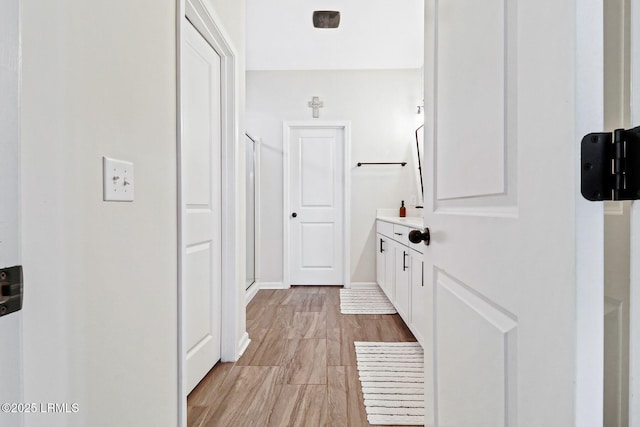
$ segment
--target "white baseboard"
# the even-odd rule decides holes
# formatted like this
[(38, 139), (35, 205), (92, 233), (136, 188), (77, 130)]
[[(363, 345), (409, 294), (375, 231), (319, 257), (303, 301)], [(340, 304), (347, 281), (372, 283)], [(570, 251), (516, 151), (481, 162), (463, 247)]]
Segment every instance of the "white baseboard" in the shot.
[(281, 282), (260, 282), (259, 285), (260, 289), (290, 289)]
[(238, 349), (239, 347), (239, 355), (238, 353), (237, 359), (239, 359), (244, 353), (248, 347), (251, 341), (247, 332), (245, 332), (239, 342)]
[(261, 284), (260, 283), (256, 281), (250, 286), (248, 290), (246, 290), (246, 294), (245, 301), (248, 306), (249, 303), (261, 288)]
[(375, 282), (351, 282), (351, 289), (360, 289), (377, 288), (379, 287), (377, 283)]

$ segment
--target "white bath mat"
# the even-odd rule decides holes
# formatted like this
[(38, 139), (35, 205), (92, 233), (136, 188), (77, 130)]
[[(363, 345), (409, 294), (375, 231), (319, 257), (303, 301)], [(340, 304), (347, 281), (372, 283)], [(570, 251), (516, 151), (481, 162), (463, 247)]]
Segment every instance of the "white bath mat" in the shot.
[(355, 344), (357, 363), (367, 416), (368, 422), (373, 425), (424, 425), (425, 417), (424, 396), (424, 355), (422, 347), (416, 342), (357, 342)]
[(388, 299), (384, 293), (380, 288), (365, 289), (340, 289), (340, 306), (342, 314), (393, 314), (397, 313), (393, 305)]

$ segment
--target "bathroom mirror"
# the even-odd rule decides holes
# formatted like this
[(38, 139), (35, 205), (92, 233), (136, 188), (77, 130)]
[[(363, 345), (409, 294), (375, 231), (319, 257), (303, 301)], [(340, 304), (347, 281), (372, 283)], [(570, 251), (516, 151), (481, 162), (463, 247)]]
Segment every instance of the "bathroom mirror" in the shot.
[(414, 160), (416, 176), (416, 180), (418, 193), (418, 198), (417, 202), (418, 206), (422, 206), (424, 202), (424, 185), (423, 176), (424, 154), (424, 133), (423, 131), (424, 125), (420, 125), (415, 131), (415, 147), (412, 151), (414, 154)]

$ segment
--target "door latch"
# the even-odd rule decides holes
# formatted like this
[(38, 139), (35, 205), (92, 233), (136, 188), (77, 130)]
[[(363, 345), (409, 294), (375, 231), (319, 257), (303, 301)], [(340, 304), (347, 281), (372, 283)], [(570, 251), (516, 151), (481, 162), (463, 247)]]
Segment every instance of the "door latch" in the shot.
[(16, 266), (7, 268), (0, 269), (0, 317), (22, 309), (23, 291), (23, 279), (22, 266)]

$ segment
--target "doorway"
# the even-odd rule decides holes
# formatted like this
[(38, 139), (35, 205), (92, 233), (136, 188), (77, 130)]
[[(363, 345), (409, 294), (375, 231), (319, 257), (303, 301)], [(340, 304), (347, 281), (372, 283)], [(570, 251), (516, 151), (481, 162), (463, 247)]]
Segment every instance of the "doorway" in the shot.
[(342, 285), (349, 287), (350, 268), (349, 263), (349, 182), (349, 124), (345, 122), (321, 122), (305, 123), (285, 122), (283, 127), (284, 137), (284, 198), (284, 261), (283, 266), (285, 286), (298, 285)]
[[(211, 177), (205, 179), (206, 183), (198, 183), (200, 194), (209, 193), (208, 209), (202, 201), (194, 204), (192, 213), (203, 213), (216, 205), (214, 199), (219, 198), (219, 218), (211, 228), (213, 233), (220, 223), (217, 241), (210, 243), (212, 257), (199, 260), (200, 264), (209, 263), (211, 276), (219, 274), (219, 292), (211, 289), (211, 295), (217, 293), (220, 302), (213, 304), (214, 298), (202, 298), (200, 312), (206, 318), (208, 313), (217, 316), (199, 320), (202, 326), (205, 320), (211, 322), (205, 326), (214, 335), (214, 328), (219, 330), (218, 360), (234, 361), (249, 342), (246, 332), (241, 333), (240, 300), (244, 290), (237, 286), (240, 275), (236, 268), (239, 227), (236, 214), (237, 194), (241, 191), (236, 174), (236, 161), (238, 157), (239, 143), (236, 131), (236, 107), (238, 95), (235, 85), (237, 62), (237, 54), (226, 38), (214, 13), (200, 0), (186, 0), (181, 6), (177, 17), (178, 33), (177, 47), (179, 52), (178, 71), (178, 178), (179, 182), (178, 203), (179, 208), (178, 227), (178, 363), (179, 417), (181, 425), (186, 425), (186, 398), (193, 384), (190, 378), (187, 354), (191, 343), (188, 321), (190, 283), (192, 279), (189, 273), (191, 266), (187, 254), (190, 232), (186, 206), (191, 202), (189, 198), (194, 189), (189, 187), (189, 161), (200, 162), (197, 167), (211, 170)], [(190, 32), (219, 56), (219, 64), (215, 61), (201, 69), (213, 75), (216, 67), (219, 74), (219, 82), (210, 86), (217, 85), (219, 101), (208, 100), (210, 108), (217, 104), (219, 111), (219, 119), (211, 120), (210, 134), (219, 133), (219, 163), (214, 165), (213, 157), (203, 156), (196, 159), (189, 155), (186, 141), (188, 121), (184, 120), (189, 108), (184, 98), (188, 87), (182, 79), (184, 61), (187, 56), (185, 45)], [(214, 197), (214, 191), (201, 189), (213, 183), (219, 181), (219, 195)], [(219, 316), (219, 327), (210, 327)], [(201, 55), (195, 55), (194, 61), (204, 61)], [(205, 146), (200, 139), (197, 146), (203, 151)], [(194, 248), (205, 248), (204, 242), (199, 243)], [(215, 354), (208, 362), (213, 368)], [(219, 121), (217, 130), (213, 125), (213, 121)], [(200, 340), (195, 347), (208, 342)], [(215, 255), (215, 246), (220, 249)], [(202, 114), (207, 122), (210, 118)]]

